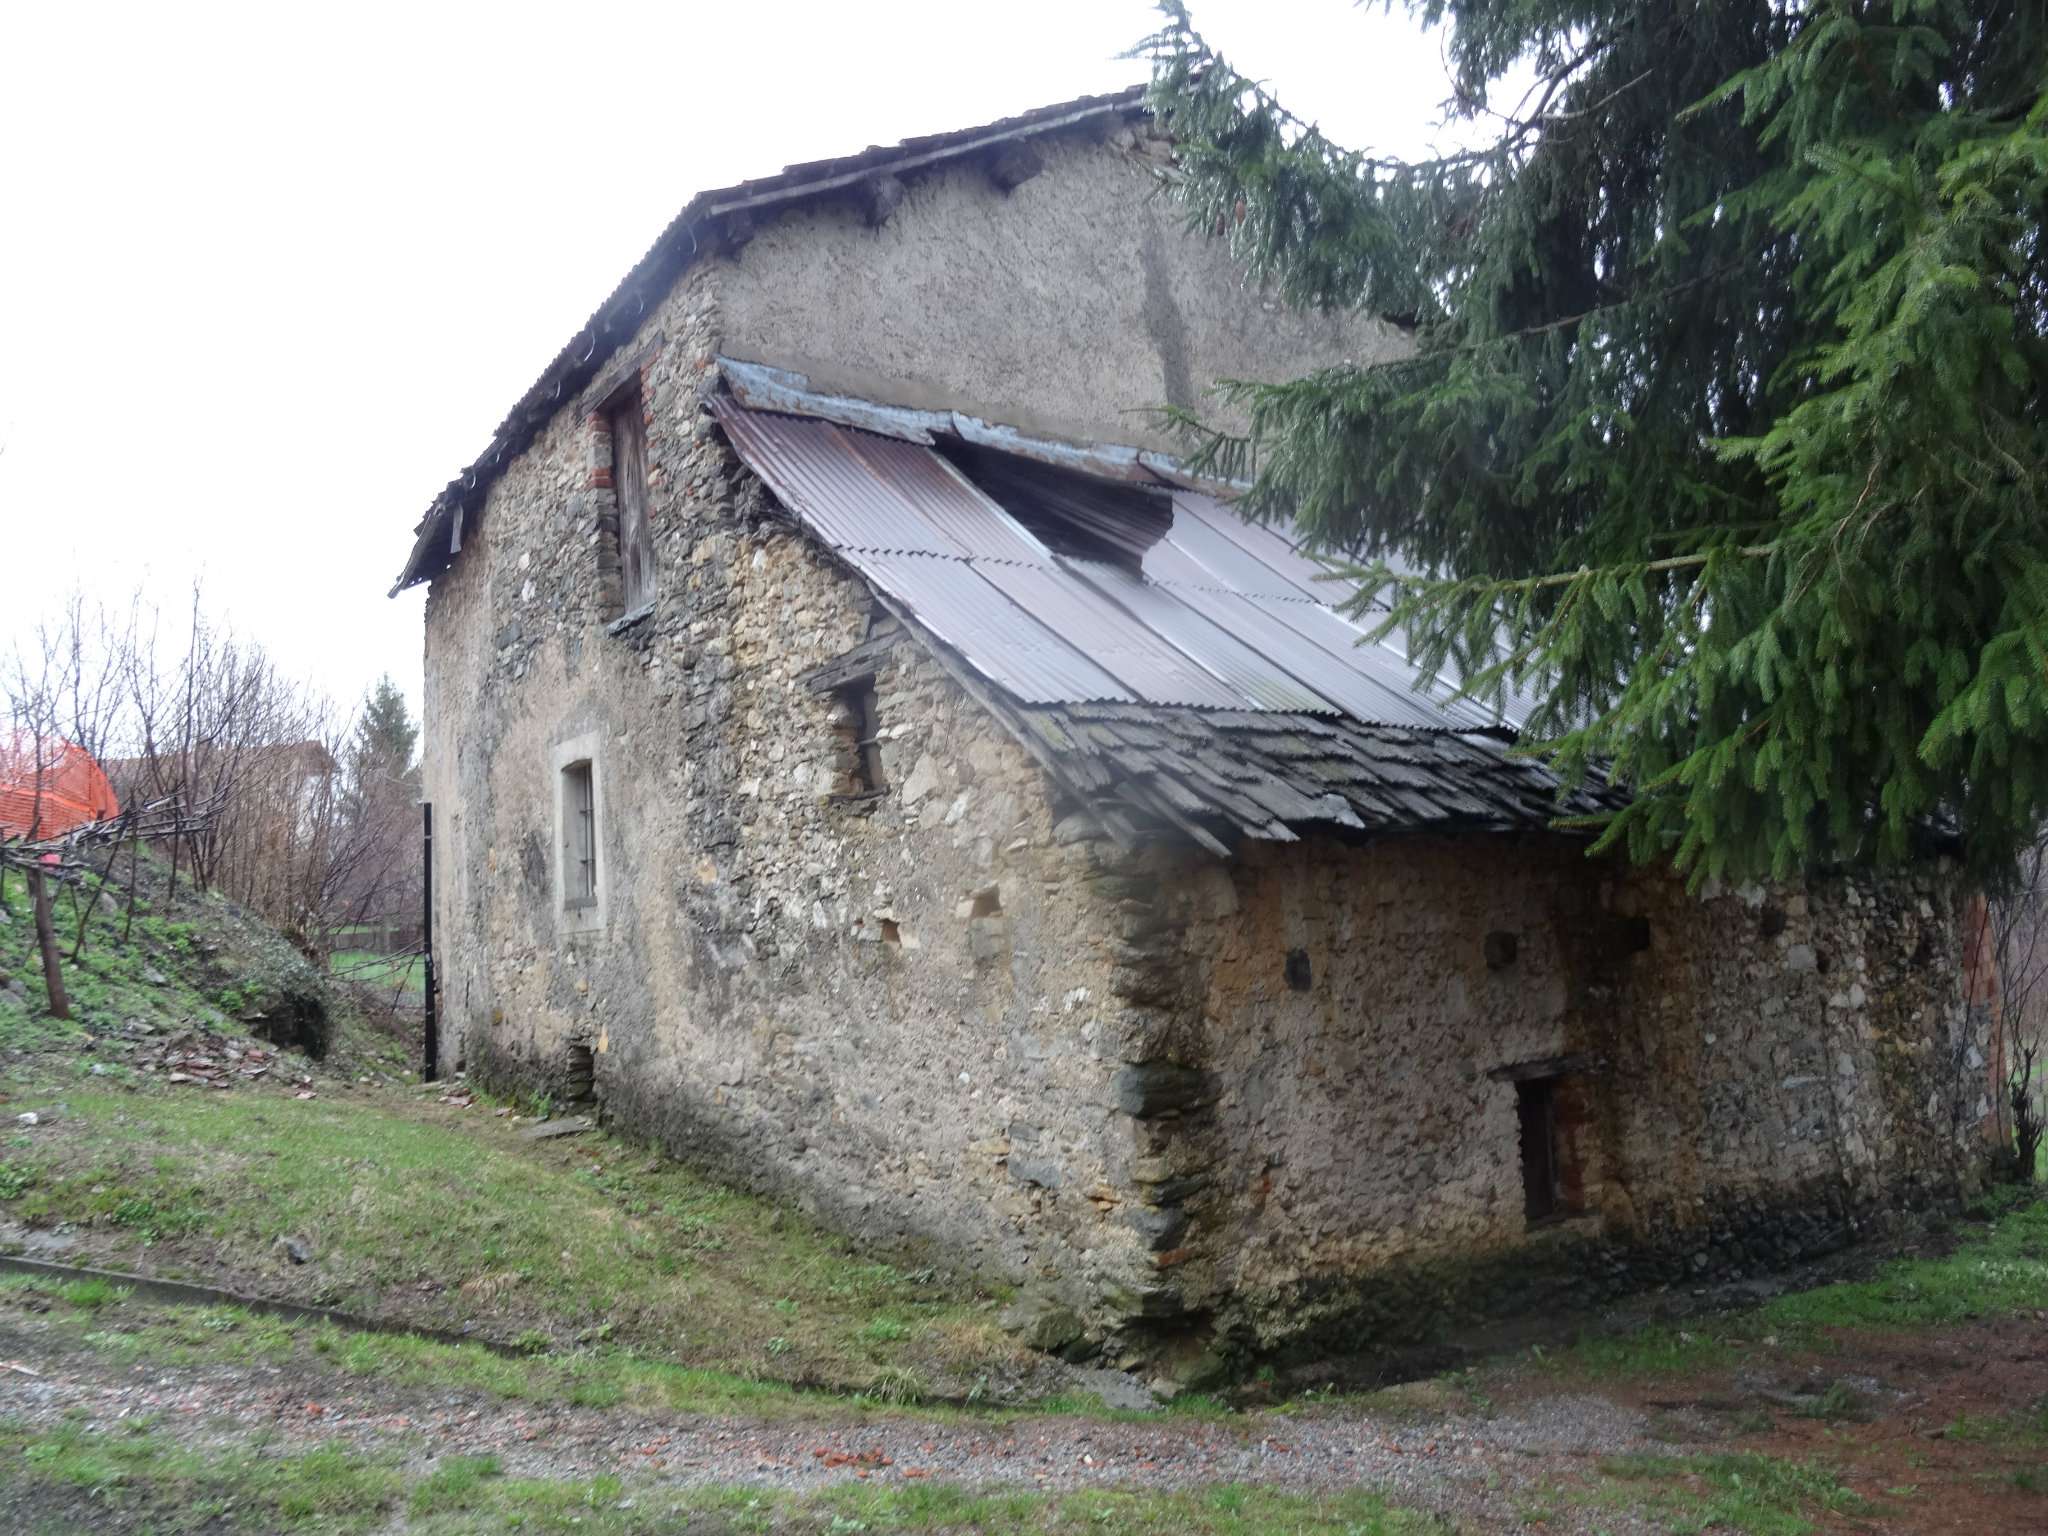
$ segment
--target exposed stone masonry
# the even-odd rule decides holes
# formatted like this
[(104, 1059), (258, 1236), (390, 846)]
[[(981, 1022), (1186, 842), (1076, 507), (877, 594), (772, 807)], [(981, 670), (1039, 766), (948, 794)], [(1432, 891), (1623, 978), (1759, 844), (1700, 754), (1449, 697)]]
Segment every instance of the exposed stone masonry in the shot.
[[(1965, 1007), (1958, 972), (1961, 895), (1951, 873), (1687, 897), (1670, 876), (1588, 863), (1578, 845), (1540, 835), (1249, 845), (1227, 862), (1181, 846), (1121, 851), (916, 639), (876, 640), (872, 675), (884, 794), (849, 798), (845, 722), (809, 675), (889, 628), (863, 584), (787, 525), (699, 408), (726, 337), (721, 297), (736, 268), (724, 257), (692, 267), (631, 343), (645, 413), (656, 598), (645, 613), (620, 613), (609, 451), (592, 398), (571, 401), (495, 484), (429, 599), (425, 774), (438, 822), (436, 920), (449, 1050), (501, 1086), (582, 1084), (612, 1123), (797, 1201), (869, 1242), (1014, 1284), (1061, 1307), (1036, 1314), (1042, 1343), (1105, 1338), (1223, 1358), (1316, 1333), (1376, 1341), (1418, 1336), (1478, 1312), (1750, 1268), (1840, 1241), (1884, 1210), (1955, 1198), (1985, 1114), (1984, 1018)], [(1567, 1146), (1581, 1211), (1533, 1231), (1524, 1214), (1513, 1066), (1572, 1060)], [(593, 742), (603, 924), (578, 932), (556, 905), (556, 757)], [(908, 322), (891, 355), (921, 378), (945, 377)], [(918, 185), (895, 218), (941, 218), (937, 192)]]

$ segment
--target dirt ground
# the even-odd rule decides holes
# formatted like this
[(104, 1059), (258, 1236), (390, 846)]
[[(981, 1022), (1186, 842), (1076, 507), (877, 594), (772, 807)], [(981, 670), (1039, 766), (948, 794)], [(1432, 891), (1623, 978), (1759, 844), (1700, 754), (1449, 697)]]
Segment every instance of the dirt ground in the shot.
[(1665, 1426), (1731, 1448), (1826, 1466), (1874, 1507), (1866, 1515), (1835, 1514), (1822, 1529), (1898, 1533), (2048, 1533), (2048, 1435), (2043, 1434), (2043, 1410), (2048, 1401), (2048, 1322), (2034, 1316), (1902, 1335), (1838, 1335), (1828, 1353), (1803, 1355), (1698, 1376), (1638, 1383), (1612, 1391), (1610, 1401), (1644, 1415), (1661, 1433)]
[[(1612, 1533), (1703, 1530), (2022, 1533), (2048, 1531), (2048, 1444), (2038, 1428), (2048, 1393), (2048, 1326), (2035, 1317), (1836, 1342), (1824, 1353), (1755, 1349), (1724, 1369), (1603, 1385), (1522, 1360), (1375, 1394), (1208, 1419), (1028, 1415), (986, 1419), (832, 1411), (797, 1417), (685, 1416), (509, 1400), (486, 1393), (394, 1385), (307, 1362), (127, 1363), (100, 1344), (122, 1325), (117, 1314), (83, 1336), (19, 1300), (0, 1313), (0, 1420), (21, 1428), (62, 1424), (111, 1431), (133, 1422), (196, 1450), (257, 1442), (282, 1453), (338, 1444), (424, 1466), (452, 1456), (494, 1455), (511, 1476), (570, 1479), (616, 1474), (643, 1490), (724, 1486), (805, 1492), (858, 1481), (1058, 1492), (1086, 1488), (1192, 1489), (1241, 1482), (1314, 1494), (1369, 1487), (1397, 1505), (1438, 1512), (1456, 1532)], [(1826, 1470), (1858, 1498), (1853, 1509), (1804, 1508), (1800, 1524), (1704, 1523), (1697, 1467), (1748, 1454)], [(13, 1513), (62, 1528), (64, 1491), (46, 1487)]]

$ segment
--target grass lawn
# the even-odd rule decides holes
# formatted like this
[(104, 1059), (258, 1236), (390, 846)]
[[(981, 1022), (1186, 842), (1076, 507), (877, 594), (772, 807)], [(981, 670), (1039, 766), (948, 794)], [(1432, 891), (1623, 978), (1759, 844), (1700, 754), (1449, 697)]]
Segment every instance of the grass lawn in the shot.
[(2048, 1201), (2023, 1202), (2020, 1192), (2006, 1190), (1983, 1208), (1989, 1220), (1965, 1233), (1955, 1250), (1939, 1257), (1890, 1260), (1868, 1280), (1831, 1284), (1782, 1296), (1755, 1308), (1712, 1316), (1685, 1326), (1653, 1326), (1612, 1337), (1590, 1339), (1546, 1358), (1551, 1367), (1596, 1378), (1664, 1374), (1724, 1366), (1761, 1340), (1789, 1347), (1825, 1346), (1835, 1334), (1852, 1331), (1903, 1332), (1925, 1327), (2021, 1314), (2048, 1308)]
[(361, 950), (337, 950), (330, 957), (330, 971), (334, 976), (383, 992), (396, 991), (415, 1001), (424, 992), (424, 959), (417, 955), (387, 955)]

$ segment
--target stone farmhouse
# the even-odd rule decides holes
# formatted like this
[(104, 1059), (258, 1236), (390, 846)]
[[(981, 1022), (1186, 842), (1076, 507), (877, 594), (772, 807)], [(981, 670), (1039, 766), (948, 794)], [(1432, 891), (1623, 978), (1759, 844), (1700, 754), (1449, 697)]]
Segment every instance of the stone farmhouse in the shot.
[(1688, 896), (1670, 872), (1599, 861), (1555, 829), (1558, 785), (1511, 752), (1513, 725), (1416, 679), (1396, 647), (1365, 645), (1285, 531), (1250, 525), (1178, 469), (1155, 408), (1201, 404), (1211, 383), (1374, 357), (1402, 342), (1371, 319), (1297, 315), (1259, 295), (1156, 189), (1169, 152), (1131, 92), (793, 169), (692, 200), (427, 511), (397, 586), (428, 582), (424, 757), (445, 1062), (497, 1086), (589, 1090), (608, 1122), (802, 1205), (863, 1241), (1020, 1287), (1039, 1343), (1209, 1364), (1307, 1341), (1385, 1344), (1478, 1316), (1753, 1269), (1838, 1245), (1884, 1213), (1950, 1202), (1967, 1183), (1988, 1114), (1987, 1018), (1962, 983), (1969, 897), (1950, 867)]

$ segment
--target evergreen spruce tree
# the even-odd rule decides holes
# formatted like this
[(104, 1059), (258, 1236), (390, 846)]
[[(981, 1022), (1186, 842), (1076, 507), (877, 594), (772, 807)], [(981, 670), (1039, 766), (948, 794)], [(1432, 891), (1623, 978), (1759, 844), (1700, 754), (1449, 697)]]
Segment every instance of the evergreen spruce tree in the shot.
[(352, 747), (352, 773), (359, 785), (375, 779), (411, 785), (419, 729), (412, 719), (403, 693), (385, 674), (366, 696)]
[(352, 738), (346, 747), (340, 816), (345, 833), (331, 906), (351, 923), (399, 925), (411, 922), (418, 911), (422, 877), (420, 814), (421, 774), (414, 757), (420, 731), (401, 692), (386, 675), (365, 696)]
[[(2043, 500), (2048, 328), (2048, 7), (2019, 0), (1664, 0), (1409, 0), (1420, 21), (1446, 24), (1458, 115), (1500, 126), (1486, 147), (1416, 164), (1337, 145), (1209, 47), (1183, 4), (1168, 0), (1150, 55), (1153, 106), (1181, 149), (1168, 181), (1194, 228), (1226, 238), (1251, 275), (1296, 305), (1385, 316), (1407, 336), (1395, 361), (1222, 386), (1250, 429), (1226, 434), (1183, 414), (1206, 467), (1252, 478), (1247, 515), (1288, 517), (1384, 596), (1430, 668), (1456, 666), (1483, 697), (1516, 686), (1542, 700), (1526, 741), (1572, 777), (1601, 768), (1633, 795), (1602, 840), (1705, 876), (1785, 875), (1820, 862), (1899, 860), (1931, 823), (1958, 821), (1975, 864), (1994, 873), (2034, 836), (2048, 796), (2048, 539)], [(1536, 85), (1521, 102), (1489, 100), (1488, 88), (1519, 61), (1535, 65)]]

